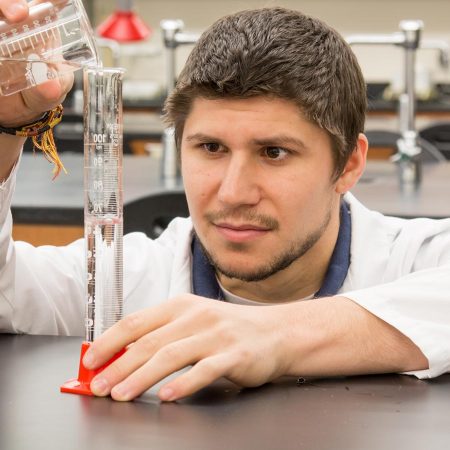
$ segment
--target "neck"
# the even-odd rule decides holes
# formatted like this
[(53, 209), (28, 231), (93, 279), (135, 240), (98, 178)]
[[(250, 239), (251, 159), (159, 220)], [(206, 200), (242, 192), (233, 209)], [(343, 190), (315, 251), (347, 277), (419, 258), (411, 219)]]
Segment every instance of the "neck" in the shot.
[(304, 298), (316, 293), (321, 287), (325, 277), (337, 239), (339, 231), (339, 208), (337, 206), (326, 229), (315, 245), (288, 267), (274, 274), (265, 280), (254, 282), (246, 282), (234, 278), (230, 278), (218, 273), (218, 278), (225, 289), (238, 296), (255, 301), (269, 303), (278, 303), (294, 301)]

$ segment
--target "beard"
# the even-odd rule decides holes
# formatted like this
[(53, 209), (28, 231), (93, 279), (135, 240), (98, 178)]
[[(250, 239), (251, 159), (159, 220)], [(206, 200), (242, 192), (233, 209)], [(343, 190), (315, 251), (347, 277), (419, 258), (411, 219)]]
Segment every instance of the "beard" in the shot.
[[(201, 247), (210, 264), (215, 268), (216, 272), (221, 274), (228, 278), (232, 278), (247, 282), (253, 282), (262, 281), (285, 269), (306, 254), (319, 240), (326, 230), (331, 220), (332, 214), (331, 205), (327, 210), (325, 215), (320, 225), (306, 235), (290, 241), (281, 248), (279, 252), (271, 256), (269, 255), (268, 260), (259, 266), (255, 267), (249, 267), (245, 270), (238, 270), (229, 265), (222, 264), (216, 254), (208, 250), (197, 234), (195, 234)], [(244, 217), (265, 225), (272, 224), (271, 229), (275, 230), (279, 228), (279, 224), (275, 219), (260, 215), (249, 213), (238, 217)], [(233, 250), (245, 253), (245, 245), (230, 243)], [(223, 218), (228, 215), (224, 213), (206, 215), (210, 219)]]

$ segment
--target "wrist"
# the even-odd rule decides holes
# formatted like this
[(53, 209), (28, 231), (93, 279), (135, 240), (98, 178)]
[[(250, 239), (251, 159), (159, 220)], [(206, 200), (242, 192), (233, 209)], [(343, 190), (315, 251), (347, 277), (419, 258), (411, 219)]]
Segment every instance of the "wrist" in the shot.
[(63, 110), (62, 104), (57, 106), (57, 107), (44, 113), (37, 119), (29, 121), (27, 123), (14, 126), (8, 126), (0, 125), (0, 133), (25, 137), (31, 137), (38, 136), (53, 128), (55, 126), (61, 121)]
[(352, 315), (336, 296), (288, 304), (291, 309), (287, 313), (287, 327), (290, 331), (289, 341), (286, 343), (288, 363), (286, 376), (323, 376), (344, 375), (352, 365), (353, 354), (348, 347), (349, 336), (353, 335), (352, 324)]
[(14, 120), (2, 121), (0, 118), (0, 127), (9, 129), (10, 128), (22, 128), (34, 122), (38, 121), (45, 116), (46, 112), (34, 113), (34, 112), (25, 116), (19, 117), (14, 118)]
[(0, 134), (26, 138), (31, 137), (35, 149), (40, 149), (48, 160), (54, 163), (53, 178), (57, 177), (60, 171), (62, 170), (67, 173), (59, 157), (53, 135), (53, 128), (61, 121), (63, 113), (63, 107), (61, 104), (53, 109), (48, 111), (39, 119), (29, 123), (16, 127), (8, 127), (0, 126)]

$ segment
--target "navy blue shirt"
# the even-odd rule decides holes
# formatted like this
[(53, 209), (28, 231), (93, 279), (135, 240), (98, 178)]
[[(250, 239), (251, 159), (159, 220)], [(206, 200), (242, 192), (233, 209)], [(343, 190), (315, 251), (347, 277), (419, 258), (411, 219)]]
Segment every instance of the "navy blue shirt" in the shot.
[[(330, 296), (337, 294), (343, 283), (347, 274), (350, 263), (351, 225), (351, 217), (348, 205), (342, 200), (340, 211), (340, 224), (338, 236), (322, 286), (314, 296), (316, 298)], [(192, 244), (193, 262), (193, 268), (192, 272), (193, 282), (193, 293), (197, 295), (213, 299), (224, 300), (224, 295), (217, 281), (214, 267), (208, 261), (198, 240), (194, 237)]]

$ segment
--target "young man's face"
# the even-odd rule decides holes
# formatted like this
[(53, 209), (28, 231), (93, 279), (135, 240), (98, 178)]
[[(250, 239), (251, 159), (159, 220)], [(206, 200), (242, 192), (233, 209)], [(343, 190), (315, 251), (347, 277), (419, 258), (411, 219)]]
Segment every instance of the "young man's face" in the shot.
[(333, 182), (333, 161), (330, 140), (326, 132), (304, 119), (295, 104), (286, 100), (258, 97), (249, 99), (195, 100), (191, 111), (185, 123), (181, 146), (182, 175), (191, 215), (196, 233), (220, 275), (249, 282), (264, 280), (302, 260), (303, 255), (323, 251), (321, 247), (335, 241), (323, 237), (337, 232), (338, 222), (339, 196)]

